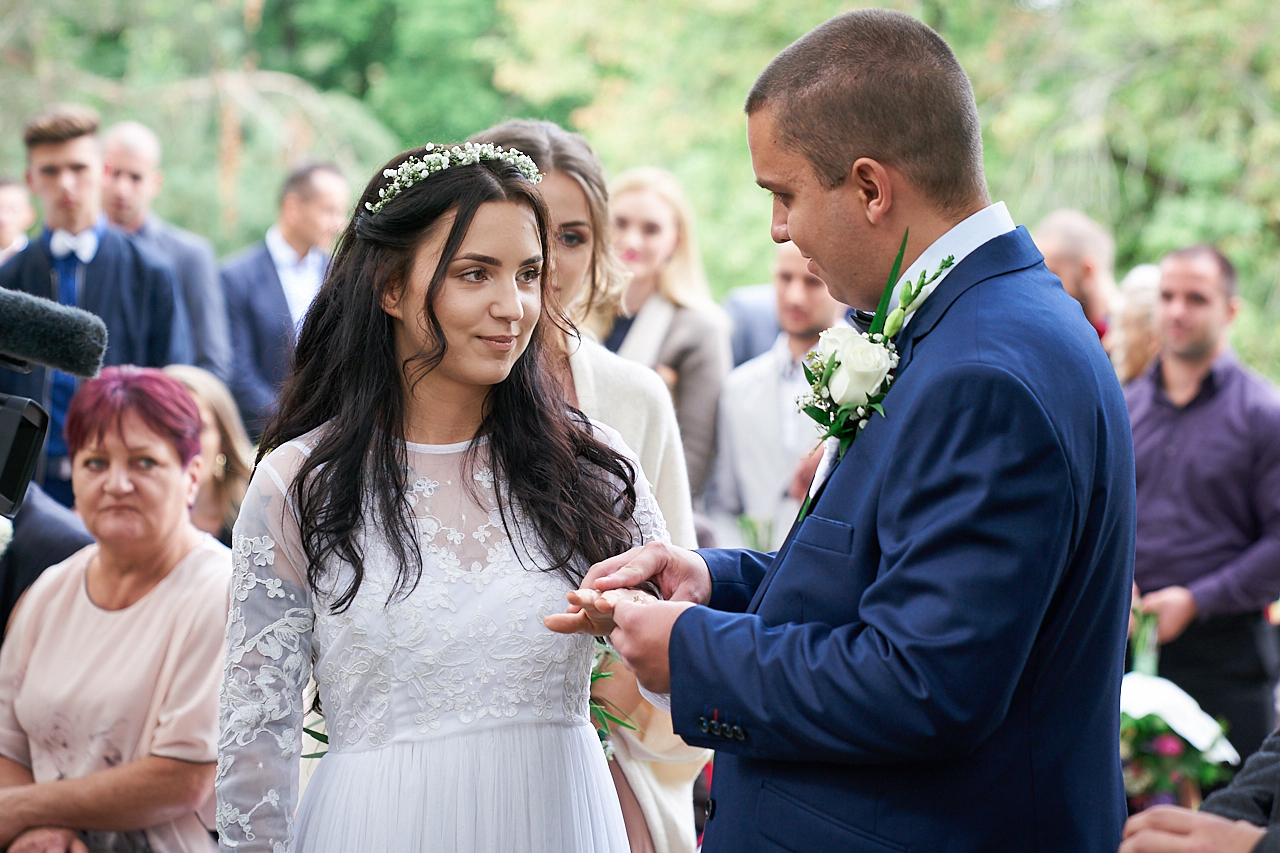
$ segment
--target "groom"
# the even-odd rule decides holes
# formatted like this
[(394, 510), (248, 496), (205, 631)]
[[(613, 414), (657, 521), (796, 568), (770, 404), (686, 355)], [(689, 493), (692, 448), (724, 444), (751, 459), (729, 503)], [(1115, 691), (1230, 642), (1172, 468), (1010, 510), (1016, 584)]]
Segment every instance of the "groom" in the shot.
[[(675, 730), (689, 742), (717, 750), (705, 851), (1046, 851), (1111, 853), (1118, 845), (1125, 813), (1118, 754), (1118, 701), (1134, 547), (1134, 466), (1125, 402), (1095, 332), (1002, 204), (990, 205), (983, 174), (979, 121), (970, 84), (945, 42), (906, 14), (862, 9), (829, 20), (781, 53), (759, 77), (747, 101), (749, 146), (758, 183), (774, 195), (772, 237), (796, 243), (839, 301), (874, 309), (907, 228), (906, 280), (956, 259), (897, 339), (901, 363), (883, 406), (819, 490), (811, 511), (774, 556), (741, 550), (688, 551), (654, 543), (594, 566), (583, 585), (601, 591), (656, 579), (668, 602), (616, 604), (613, 642), (647, 689), (670, 693)], [(569, 628), (573, 614), (547, 623)]]

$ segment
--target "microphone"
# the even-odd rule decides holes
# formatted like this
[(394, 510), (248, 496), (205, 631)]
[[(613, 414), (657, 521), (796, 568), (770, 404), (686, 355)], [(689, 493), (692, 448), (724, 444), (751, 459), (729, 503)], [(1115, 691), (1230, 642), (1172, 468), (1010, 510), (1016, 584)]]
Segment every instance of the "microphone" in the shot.
[[(92, 378), (100, 372), (106, 348), (107, 332), (104, 322), (92, 313), (0, 286), (0, 365), (28, 374), (36, 363), (84, 378)], [(21, 507), (47, 433), (49, 416), (36, 401), (0, 393), (0, 517), (13, 518)]]
[(48, 299), (0, 287), (0, 362), (5, 362), (23, 372), (29, 372), (33, 363), (55, 368), (83, 378), (92, 378), (100, 372), (107, 342), (107, 330), (102, 320), (94, 314), (75, 307), (65, 306)]

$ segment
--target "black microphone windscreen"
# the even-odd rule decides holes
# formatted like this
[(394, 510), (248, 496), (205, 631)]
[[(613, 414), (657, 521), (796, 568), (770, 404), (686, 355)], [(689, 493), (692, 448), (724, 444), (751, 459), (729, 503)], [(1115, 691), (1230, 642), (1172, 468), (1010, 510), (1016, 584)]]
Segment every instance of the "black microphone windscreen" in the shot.
[(47, 299), (0, 287), (0, 355), (16, 361), (37, 363), (85, 378), (95, 377), (101, 368), (107, 342), (107, 330), (102, 320), (92, 313)]

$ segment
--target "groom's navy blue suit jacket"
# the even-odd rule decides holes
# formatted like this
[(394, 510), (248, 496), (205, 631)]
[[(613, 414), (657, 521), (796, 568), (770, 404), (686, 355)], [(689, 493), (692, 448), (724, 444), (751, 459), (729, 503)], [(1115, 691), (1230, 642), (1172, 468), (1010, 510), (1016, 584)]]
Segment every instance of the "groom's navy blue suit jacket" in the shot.
[(950, 271), (898, 339), (902, 363), (884, 405), (833, 472), (810, 513), (775, 556), (740, 550), (703, 550), (715, 583), (711, 607), (691, 608), (676, 621), (670, 645), (674, 726), (688, 742), (717, 749), (706, 853), (753, 851), (950, 851), (1115, 853), (1125, 813), (1118, 753), (1119, 698), (1135, 538), (1134, 455), (1125, 402), (1097, 336), (1021, 228), (980, 246)]

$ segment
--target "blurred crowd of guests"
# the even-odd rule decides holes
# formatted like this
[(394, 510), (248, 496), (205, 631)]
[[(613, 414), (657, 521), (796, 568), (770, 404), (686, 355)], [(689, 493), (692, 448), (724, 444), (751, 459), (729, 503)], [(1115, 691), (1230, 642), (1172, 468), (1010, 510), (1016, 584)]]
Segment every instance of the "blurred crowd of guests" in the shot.
[[(79, 839), (98, 850), (208, 850), (217, 731), (216, 715), (234, 522), (253, 467), (254, 450), (288, 371), (295, 332), (324, 279), (332, 244), (351, 213), (348, 181), (333, 165), (311, 162), (292, 171), (280, 191), (276, 222), (257, 243), (219, 265), (209, 241), (158, 218), (152, 207), (163, 188), (161, 143), (151, 128), (127, 121), (101, 132), (93, 110), (68, 104), (41, 112), (26, 123), (27, 181), (0, 178), (0, 285), (93, 311), (108, 325), (107, 370), (86, 383), (52, 369), (0, 374), (0, 391), (35, 398), (52, 414), (48, 444), (0, 565), (0, 619), (9, 626), (0, 657), (0, 849), (41, 850)], [(547, 175), (540, 187), (552, 215), (557, 300), (582, 337), (564, 336), (557, 370), (567, 402), (619, 430), (641, 460), (676, 544), (780, 546), (821, 458), (814, 424), (794, 404), (807, 385), (801, 364), (827, 328), (869, 320), (835, 301), (792, 243), (778, 246), (770, 283), (735, 288), (722, 307), (714, 303), (702, 269), (692, 209), (675, 177), (655, 167), (626, 170), (609, 185), (586, 141), (545, 122), (510, 122), (475, 137), (528, 152)], [(1280, 401), (1272, 385), (1240, 363), (1226, 342), (1239, 307), (1235, 268), (1212, 246), (1189, 246), (1114, 280), (1114, 242), (1104, 227), (1075, 210), (1045, 217), (1032, 236), (1110, 355), (1131, 410), (1139, 505), (1135, 606), (1158, 614), (1162, 671), (1229, 726), (1230, 740), (1247, 757), (1273, 729), (1280, 642), (1264, 611), (1280, 594)], [(634, 850), (685, 850), (682, 808), (706, 758), (667, 743), (657, 722), (647, 744), (623, 734), (615, 769)], [(656, 782), (637, 757), (665, 752), (685, 769)], [(638, 716), (652, 713), (630, 697), (622, 677), (616, 700)]]

